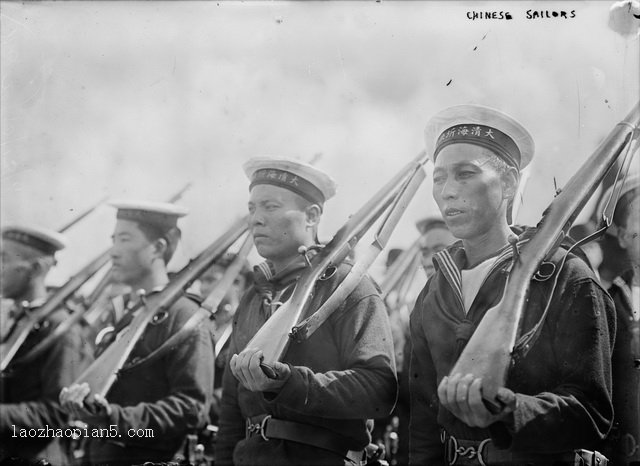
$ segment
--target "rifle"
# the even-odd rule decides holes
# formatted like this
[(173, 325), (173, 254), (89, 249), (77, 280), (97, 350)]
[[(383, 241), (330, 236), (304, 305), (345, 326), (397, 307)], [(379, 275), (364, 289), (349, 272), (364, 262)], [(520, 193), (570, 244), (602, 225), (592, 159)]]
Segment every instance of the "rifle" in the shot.
[[(499, 388), (505, 386), (508, 370), (512, 363), (512, 359), (529, 350), (542, 326), (546, 310), (537, 325), (516, 343), (529, 293), (531, 280), (538, 271), (540, 265), (551, 257), (566, 236), (573, 222), (609, 170), (626, 148), (625, 158), (630, 159), (630, 148), (640, 134), (640, 101), (631, 111), (613, 130), (575, 174), (552, 202), (538, 225), (538, 230), (530, 240), (523, 245), (507, 280), (502, 298), (498, 304), (487, 311), (450, 373), (470, 374), (483, 380), (482, 395), (488, 409), (498, 413), (502, 405), (496, 397)], [(556, 279), (562, 267), (556, 267)]]
[(105, 196), (91, 207), (77, 215), (74, 219), (65, 224), (60, 228), (58, 230), (59, 233), (63, 233), (79, 222), (91, 213), (105, 201), (109, 196)]
[[(109, 261), (111, 247), (101, 253), (74, 275), (47, 300), (43, 306), (31, 313), (26, 313), (25, 317), (17, 321), (8, 336), (0, 344), (0, 371), (4, 371), (13, 359), (35, 325), (41, 322), (58, 309), (85, 283), (101, 269)], [(26, 363), (32, 361), (47, 350), (57, 339), (72, 327), (84, 314), (83, 310), (78, 305), (73, 315), (64, 321), (53, 331), (15, 363)], [(170, 202), (175, 202), (180, 199), (186, 190), (190, 187), (191, 183), (187, 183), (180, 191), (170, 198)]]
[[(367, 269), (386, 245), (390, 236), (411, 199), (425, 177), (423, 166), (428, 158), (423, 151), (416, 159), (408, 164), (355, 213), (325, 246), (312, 258), (307, 257), (310, 266), (303, 271), (295, 286), (290, 299), (279, 308), (272, 315), (256, 333), (247, 347), (259, 348), (264, 352), (261, 367), (267, 376), (275, 379), (277, 375), (272, 366), (283, 357), (292, 339), (303, 340), (309, 337), (344, 300), (357, 286)], [(300, 320), (308, 306), (316, 283), (326, 271), (339, 265), (348, 255), (371, 227), (385, 213), (381, 226), (368, 249), (354, 265), (334, 292), (316, 312), (302, 322)]]
[(199, 310), (191, 316), (179, 331), (174, 334), (159, 347), (142, 359), (136, 362), (137, 365), (159, 356), (170, 350), (180, 343), (192, 330), (196, 328), (207, 318), (212, 318), (235, 280), (242, 270), (247, 257), (253, 247), (253, 239), (251, 235), (247, 234), (244, 239), (236, 256), (230, 264), (226, 268), (224, 273), (201, 305)]
[(248, 223), (246, 217), (238, 220), (224, 233), (181, 270), (162, 291), (141, 299), (140, 309), (129, 325), (122, 330), (115, 341), (85, 370), (75, 382), (76, 384), (88, 383), (93, 393), (105, 396), (117, 378), (117, 373), (124, 365), (137, 342), (144, 332), (147, 326), (157, 314), (168, 311), (171, 306), (179, 299), (183, 291), (188, 288), (191, 284), (223, 254), (228, 250), (247, 229)]

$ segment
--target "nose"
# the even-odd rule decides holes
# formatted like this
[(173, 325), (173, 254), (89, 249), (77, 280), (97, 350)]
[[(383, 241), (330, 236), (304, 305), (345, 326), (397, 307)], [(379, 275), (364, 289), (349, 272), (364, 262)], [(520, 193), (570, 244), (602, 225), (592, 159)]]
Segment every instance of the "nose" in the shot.
[(257, 210), (249, 214), (249, 227), (252, 227), (260, 225), (264, 225), (264, 220), (262, 215), (261, 215)]
[(110, 248), (109, 254), (111, 258), (111, 259), (115, 259), (119, 257), (119, 253), (116, 246), (115, 245), (111, 245), (113, 246)]
[(456, 182), (449, 177), (445, 182), (441, 185), (439, 194), (442, 199), (452, 199), (456, 198), (458, 193), (457, 186)]

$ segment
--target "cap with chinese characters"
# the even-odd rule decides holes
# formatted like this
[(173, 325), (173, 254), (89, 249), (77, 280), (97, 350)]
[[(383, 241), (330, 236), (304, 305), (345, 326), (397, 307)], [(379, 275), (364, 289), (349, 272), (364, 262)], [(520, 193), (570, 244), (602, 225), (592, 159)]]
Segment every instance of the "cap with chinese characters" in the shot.
[(48, 229), (35, 226), (7, 226), (2, 228), (2, 236), (3, 240), (10, 240), (27, 246), (43, 254), (52, 256), (58, 251), (64, 249), (67, 243), (65, 237), (61, 234), (53, 230)]
[(310, 165), (284, 158), (277, 158), (262, 157), (249, 159), (242, 167), (250, 181), (250, 189), (257, 185), (264, 184), (274, 185), (291, 191), (316, 204), (323, 205), (325, 201), (334, 196), (336, 192), (336, 183), (329, 175)]
[(440, 151), (449, 145), (459, 143), (473, 144), (490, 150), (509, 164), (519, 170), (525, 168), (530, 162), (533, 157), (535, 147), (533, 139), (528, 131), (519, 123), (507, 114), (495, 109), (479, 105), (468, 104), (450, 107), (441, 111), (430, 120), (425, 131), (427, 150), (434, 163)]
[(188, 210), (184, 207), (168, 203), (164, 203), (144, 201), (124, 201), (112, 201), (110, 205), (118, 209), (116, 217), (119, 219), (133, 221), (151, 226), (163, 232), (176, 228), (178, 219), (188, 214)]
[(442, 228), (447, 229), (446, 224), (442, 218), (432, 217), (427, 217), (416, 222), (416, 227), (422, 236), (434, 228)]

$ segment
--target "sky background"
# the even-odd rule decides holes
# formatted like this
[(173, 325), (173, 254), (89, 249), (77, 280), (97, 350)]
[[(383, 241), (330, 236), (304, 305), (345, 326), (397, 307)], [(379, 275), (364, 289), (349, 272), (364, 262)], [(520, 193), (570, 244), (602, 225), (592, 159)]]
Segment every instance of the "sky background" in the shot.
[[(639, 98), (640, 45), (637, 34), (623, 35), (608, 26), (611, 1), (383, 2), (71, 2), (0, 2), (1, 144), (0, 223), (33, 223), (56, 229), (102, 197), (164, 200), (189, 182), (193, 185), (180, 202), (192, 211), (182, 224), (184, 242), (171, 267), (180, 267), (245, 212), (249, 186), (240, 165), (252, 156), (279, 155), (306, 161), (316, 158), (316, 166), (332, 174), (339, 186), (337, 196), (328, 202), (319, 235), (326, 241), (382, 184), (424, 148), (424, 129), (430, 117), (447, 106), (471, 102), (502, 109), (527, 127), (536, 141), (536, 152), (517, 221), (534, 225), (554, 195), (554, 179), (562, 187), (603, 139)], [(71, 245), (59, 255), (59, 266), (50, 279), (59, 283), (109, 245), (115, 210), (104, 205), (68, 233)], [(436, 213), (429, 175), (391, 240), (391, 246), (407, 246), (417, 235), (414, 224), (419, 218)], [(575, 12), (575, 18), (527, 19), (527, 10)], [(509, 12), (513, 20), (468, 19), (467, 12)]]

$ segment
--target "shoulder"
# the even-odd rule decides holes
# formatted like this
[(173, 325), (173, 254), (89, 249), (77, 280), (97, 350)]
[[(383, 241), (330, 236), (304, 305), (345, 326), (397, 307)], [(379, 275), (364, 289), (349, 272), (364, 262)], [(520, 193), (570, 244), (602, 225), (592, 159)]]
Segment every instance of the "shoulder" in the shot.
[[(347, 307), (349, 303), (354, 304), (368, 297), (380, 298), (381, 292), (377, 283), (367, 274), (365, 274), (346, 300)], [(328, 287), (334, 290), (341, 284), (353, 267), (353, 263), (349, 261), (345, 261), (337, 267), (334, 276), (330, 277), (328, 281)]]
[(171, 318), (169, 320), (178, 325), (184, 324), (193, 314), (197, 312), (200, 307), (200, 303), (192, 295), (182, 294), (171, 306), (169, 314)]

